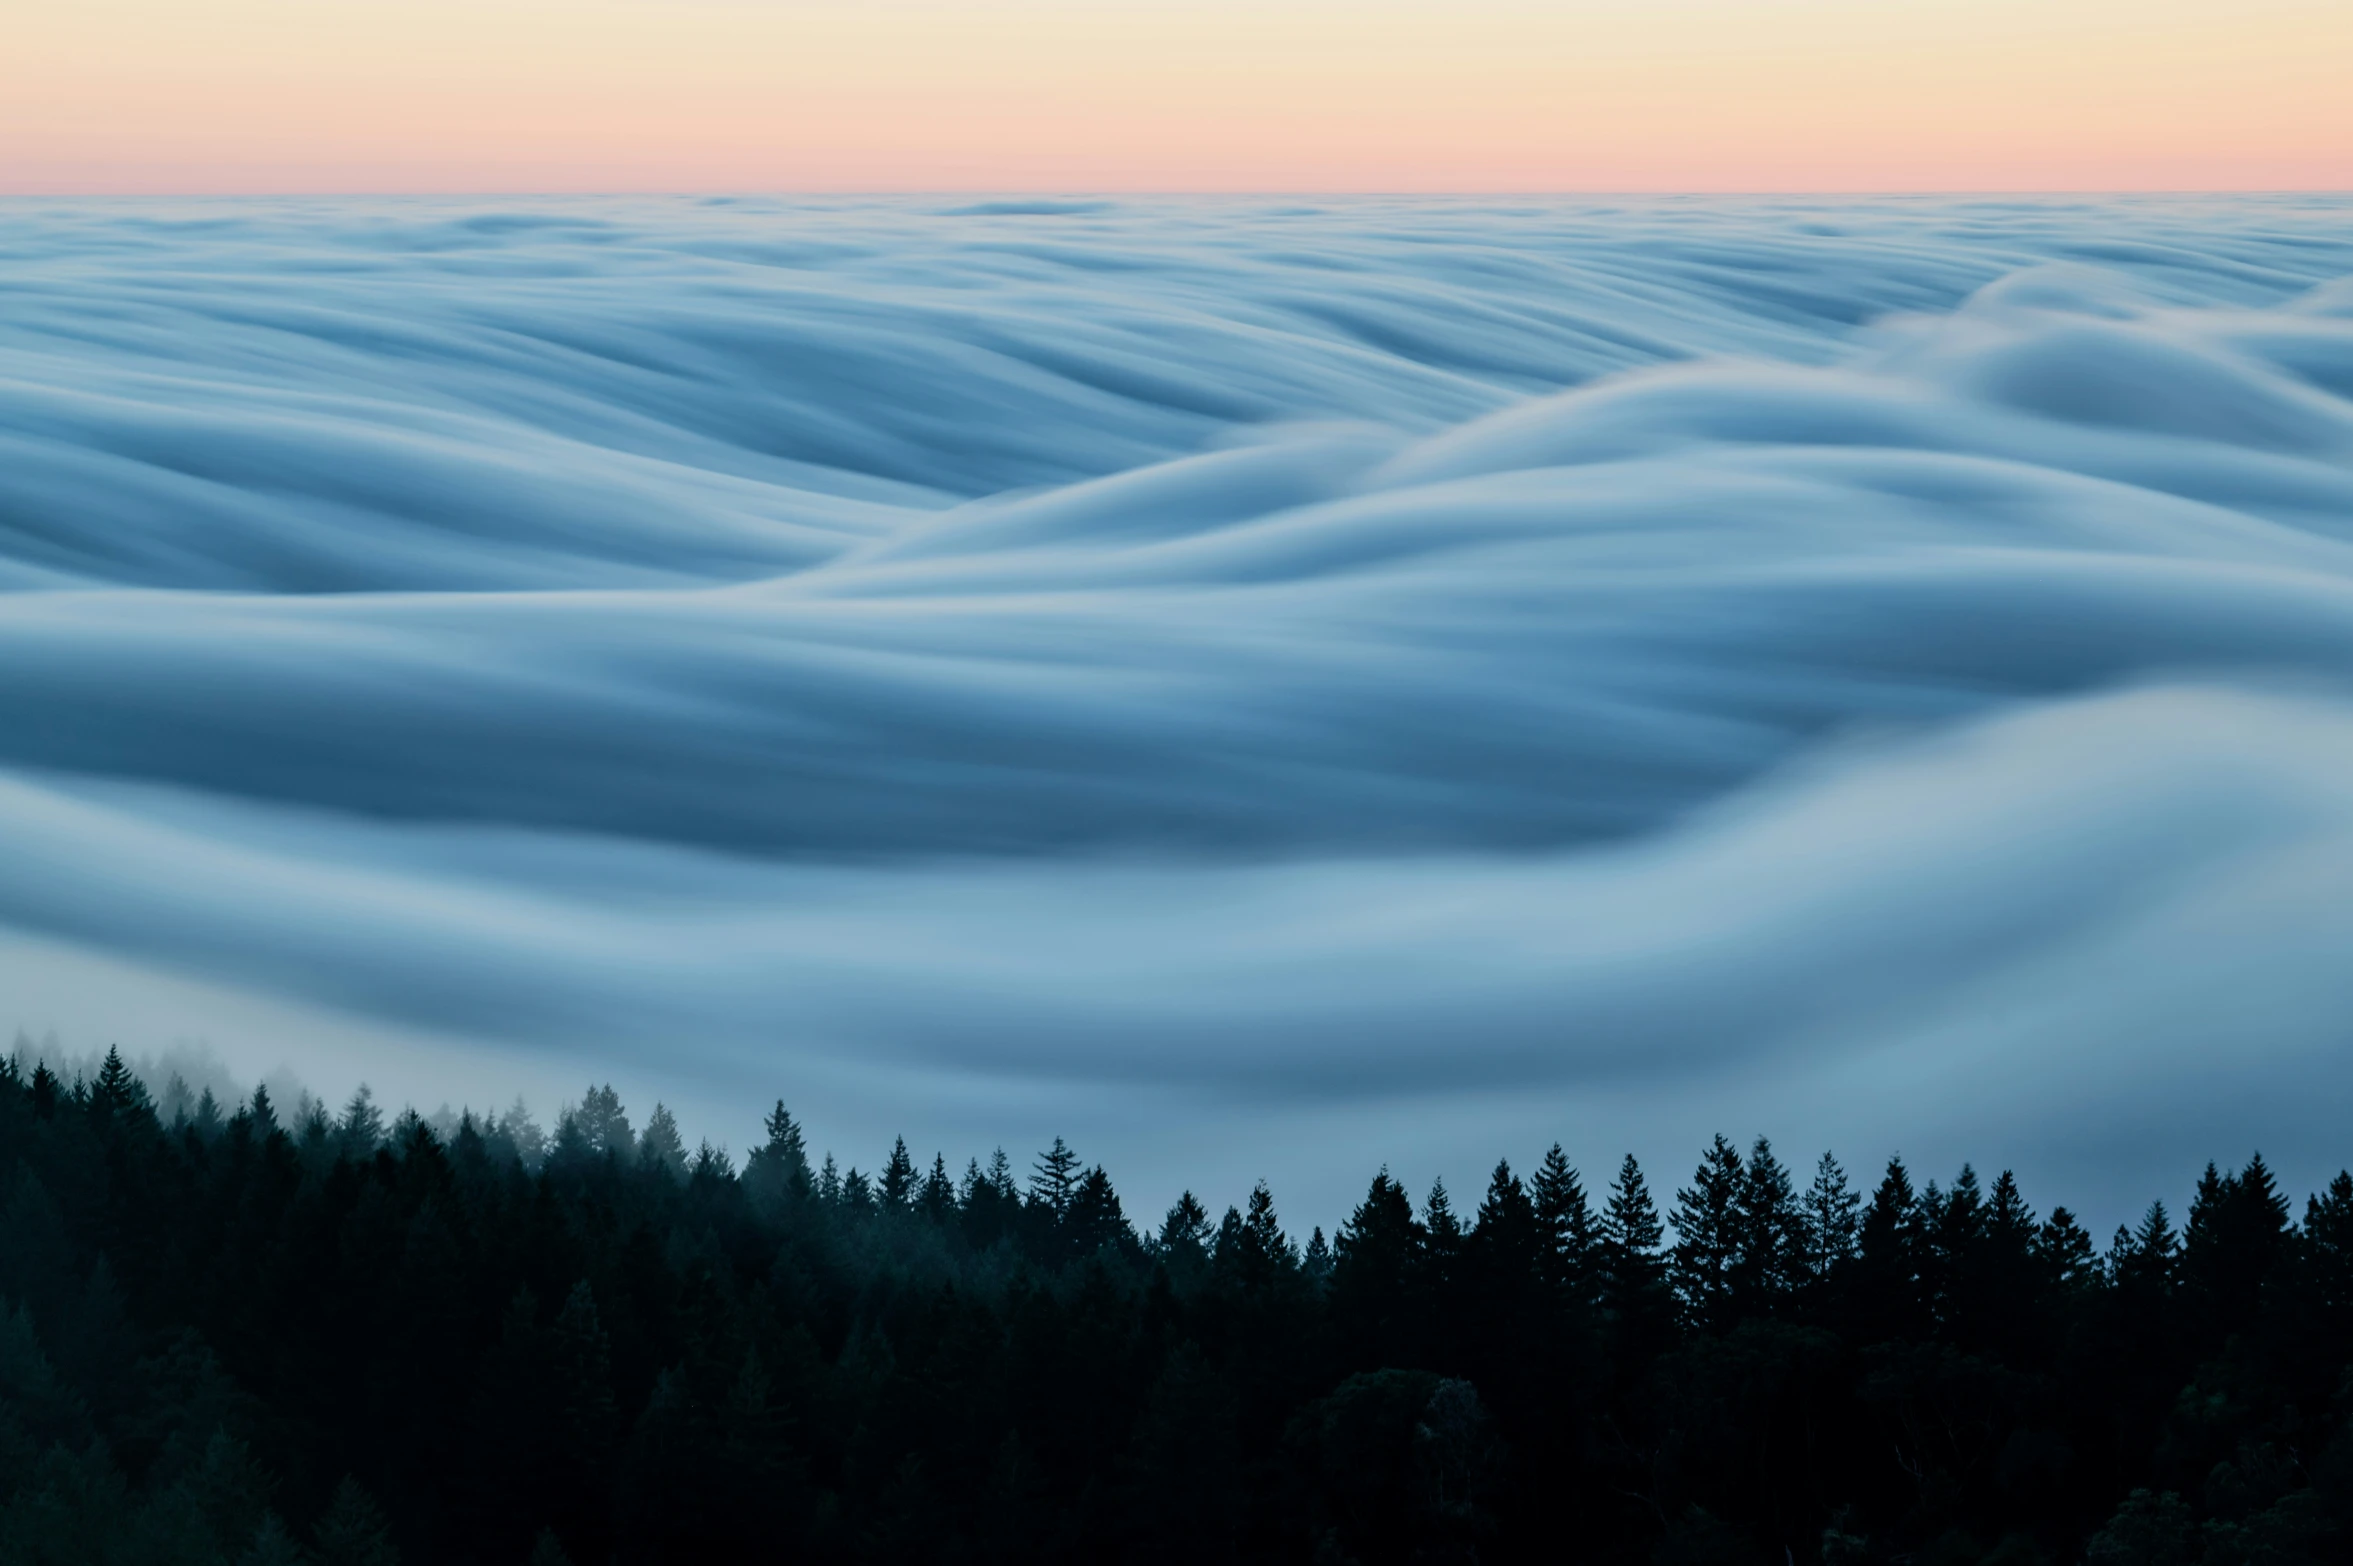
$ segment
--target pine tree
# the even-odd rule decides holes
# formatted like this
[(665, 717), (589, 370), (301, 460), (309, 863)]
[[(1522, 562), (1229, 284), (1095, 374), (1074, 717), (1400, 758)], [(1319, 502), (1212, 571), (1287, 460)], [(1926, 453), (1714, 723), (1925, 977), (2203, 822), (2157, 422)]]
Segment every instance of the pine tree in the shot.
[(1641, 1294), (1663, 1282), (1665, 1268), (1658, 1253), (1664, 1232), (1637, 1160), (1629, 1153), (1624, 1159), (1605, 1206), (1600, 1228), (1600, 1252), (1607, 1297), (1613, 1309), (1624, 1310)]
[(265, 1512), (245, 1550), (237, 1557), (236, 1566), (304, 1566), (305, 1554), (275, 1512)]
[(1312, 1228), (1310, 1239), (1301, 1257), (1301, 1271), (1311, 1283), (1320, 1288), (1328, 1283), (1333, 1269), (1333, 1254), (1320, 1226)]
[(1206, 1210), (1189, 1189), (1182, 1192), (1165, 1216), (1156, 1240), (1159, 1250), (1165, 1255), (1176, 1256), (1189, 1255), (1196, 1259), (1205, 1259), (1213, 1231)]
[(2022, 1255), (2030, 1250), (2037, 1230), (2036, 1216), (2024, 1199), (2013, 1172), (2005, 1169), (1997, 1178), (1987, 1201), (1984, 1232), (1987, 1243), (1999, 1253)]
[[(608, 1083), (600, 1087), (591, 1087), (584, 1094), (579, 1106), (568, 1118), (581, 1152), (590, 1157), (611, 1156), (626, 1160), (634, 1150), (634, 1138), (631, 1126), (617, 1091)], [(559, 1127), (559, 1142), (565, 1135)]]
[(398, 1566), (400, 1558), (387, 1529), (381, 1511), (353, 1479), (346, 1477), (338, 1486), (313, 1533), (321, 1566)]
[(1739, 1191), (1735, 1217), (1736, 1254), (1731, 1269), (1732, 1299), (1737, 1310), (1747, 1314), (1772, 1315), (1796, 1293), (1805, 1276), (1805, 1227), (1787, 1171), (1773, 1153), (1768, 1138), (1756, 1138)]
[(750, 1195), (771, 1210), (809, 1196), (815, 1187), (803, 1132), (780, 1098), (764, 1121), (765, 1140), (747, 1156), (744, 1178)]
[(1069, 1149), (1062, 1138), (1057, 1136), (1050, 1149), (1040, 1155), (1033, 1168), (1030, 1193), (1030, 1204), (1044, 1209), (1058, 1219), (1066, 1212), (1079, 1175), (1080, 1164), (1076, 1154)]
[(1249, 1199), (1243, 1227), (1246, 1239), (1256, 1253), (1277, 1264), (1295, 1266), (1296, 1258), (1293, 1247), (1279, 1225), (1269, 1187), (1262, 1179), (1254, 1185)]
[(2301, 1234), (2300, 1281), (2323, 1322), (2342, 1339), (2353, 1326), (2353, 1172), (2340, 1171), (2324, 1192), (2309, 1196)]
[(1460, 1220), (1452, 1211), (1451, 1200), (1443, 1179), (1435, 1179), (1425, 1200), (1421, 1223), (1421, 1247), (1422, 1269), (1431, 1286), (1442, 1289), (1454, 1283), (1459, 1277), (1464, 1235)]
[(1861, 1326), (1865, 1339), (1906, 1340), (1924, 1336), (1931, 1325), (1923, 1278), (1922, 1203), (1914, 1191), (1901, 1157), (1892, 1157), (1864, 1212), (1859, 1229), (1853, 1298), (1862, 1315)]
[(1557, 1141), (1547, 1152), (1531, 1186), (1542, 1248), (1542, 1264), (1544, 1280), (1565, 1299), (1583, 1302), (1589, 1300), (1595, 1238), (1594, 1221), (1577, 1170), (1571, 1167)]
[(1803, 1219), (1803, 1258), (1806, 1277), (1817, 1286), (1827, 1283), (1856, 1253), (1861, 1197), (1851, 1189), (1845, 1170), (1830, 1151), (1823, 1152), (1805, 1200)]
[(1535, 1206), (1505, 1160), (1498, 1163), (1468, 1239), (1465, 1252), (1486, 1288), (1501, 1290), (1519, 1289), (1540, 1278), (1541, 1238)]
[(2046, 1278), (2064, 1290), (2077, 1291), (2095, 1286), (2103, 1279), (2093, 1240), (2067, 1208), (2058, 1206), (2036, 1234), (2034, 1255)]
[(656, 1103), (639, 1143), (639, 1160), (647, 1167), (661, 1172), (673, 1179), (685, 1177), (687, 1161), (682, 1139), (674, 1117), (661, 1102)]
[(934, 1164), (924, 1182), (918, 1201), (918, 1208), (926, 1220), (936, 1225), (944, 1225), (954, 1217), (957, 1205), (957, 1191), (948, 1174), (943, 1155), (935, 1153)]
[(2161, 1200), (2150, 1203), (2138, 1228), (2129, 1231), (2120, 1226), (2111, 1247), (2109, 1270), (2112, 1280), (2120, 1287), (2161, 1293), (2170, 1289), (2178, 1257), (2178, 1241)]
[(381, 1111), (374, 1103), (371, 1089), (363, 1081), (346, 1104), (341, 1121), (336, 1128), (339, 1150), (344, 1157), (357, 1161), (371, 1157), (384, 1140), (384, 1123)]
[(2292, 1243), (2288, 1206), (2258, 1152), (2239, 1176), (2221, 1176), (2209, 1162), (2192, 1204), (2182, 1239), (2179, 1274), (2191, 1306), (2193, 1327), (2202, 1351), (2218, 1350), (2231, 1334), (2242, 1332), (2256, 1320), (2265, 1280), (2273, 1276)]
[(904, 1212), (912, 1206), (916, 1194), (917, 1174), (902, 1135), (896, 1139), (877, 1186), (880, 1207), (893, 1214)]
[(816, 1195), (828, 1207), (838, 1207), (843, 1200), (844, 1186), (833, 1155), (829, 1152), (825, 1156), (816, 1183)]
[(1365, 1198), (1338, 1231), (1335, 1262), (1340, 1281), (1351, 1288), (1393, 1294), (1403, 1289), (1417, 1269), (1424, 1235), (1403, 1187), (1384, 1168), (1375, 1176)]
[(117, 1046), (110, 1046), (90, 1094), (89, 1108), (94, 1118), (102, 1120), (151, 1108), (148, 1092), (123, 1061)]
[(1732, 1302), (1732, 1275), (1740, 1254), (1738, 1210), (1745, 1173), (1739, 1154), (1720, 1133), (1703, 1153), (1689, 1188), (1678, 1190), (1671, 1222), (1678, 1236), (1670, 1257), (1674, 1289), (1688, 1320), (1695, 1325), (1718, 1330), (1730, 1325)]
[(1262, 1296), (1298, 1268), (1297, 1253), (1280, 1227), (1268, 1185), (1262, 1180), (1253, 1187), (1245, 1215), (1230, 1208), (1218, 1232), (1213, 1257), (1215, 1272), (1229, 1284), (1247, 1295)]
[(1065, 1213), (1064, 1225), (1068, 1239), (1068, 1254), (1085, 1256), (1106, 1245), (1120, 1245), (1132, 1242), (1133, 1236), (1126, 1222), (1119, 1199), (1104, 1169), (1099, 1165), (1088, 1170), (1075, 1185)]
[(524, 1100), (518, 1095), (503, 1116), (497, 1118), (492, 1132), (486, 1132), (487, 1138), (504, 1144), (527, 1172), (535, 1172), (543, 1165), (549, 1151), (547, 1135), (530, 1114)]

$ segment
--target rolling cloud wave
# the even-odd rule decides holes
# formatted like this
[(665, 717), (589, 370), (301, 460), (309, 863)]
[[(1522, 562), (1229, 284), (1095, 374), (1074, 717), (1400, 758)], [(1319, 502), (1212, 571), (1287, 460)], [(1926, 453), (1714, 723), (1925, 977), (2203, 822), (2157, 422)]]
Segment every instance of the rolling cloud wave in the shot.
[[(1405, 1104), (1493, 1102), (1670, 1155), (1732, 1114), (1792, 1135), (1895, 1135), (2117, 1186), (2251, 1138), (2296, 1174), (2342, 1158), (2353, 777), (2353, 212), (2342, 201), (1558, 205), (922, 204), (99, 205), (0, 208), (0, 917), (29, 939), (593, 1069), (691, 1075), (719, 1106), (809, 1081), (861, 1132), (923, 1083), (942, 1135), (995, 1136), (1008, 1095), (1053, 1102), (1058, 1129), (1156, 1135), (1245, 1110), (1271, 1129), (1234, 1167), (1324, 1163)], [(1426, 1158), (1466, 1179), (1497, 1118), (1432, 1111)]]

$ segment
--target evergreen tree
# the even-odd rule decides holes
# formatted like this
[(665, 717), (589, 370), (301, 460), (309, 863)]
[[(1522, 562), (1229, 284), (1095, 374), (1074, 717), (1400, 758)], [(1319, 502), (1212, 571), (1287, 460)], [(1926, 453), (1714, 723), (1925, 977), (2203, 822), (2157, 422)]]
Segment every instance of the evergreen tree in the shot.
[(1132, 1243), (1133, 1235), (1126, 1222), (1119, 1199), (1105, 1171), (1098, 1165), (1088, 1170), (1073, 1188), (1064, 1217), (1069, 1253), (1083, 1256), (1103, 1247)]
[(1864, 1212), (1859, 1230), (1852, 1297), (1865, 1341), (1914, 1339), (1927, 1331), (1931, 1318), (1925, 1293), (1922, 1203), (1914, 1191), (1901, 1157), (1892, 1157)]
[(1218, 1231), (1212, 1258), (1215, 1273), (1229, 1287), (1250, 1298), (1263, 1299), (1298, 1271), (1298, 1255), (1279, 1225), (1268, 1185), (1260, 1180), (1252, 1190), (1245, 1215), (1230, 1208)]
[(2170, 1290), (2178, 1257), (2178, 1240), (2162, 1201), (2152, 1202), (2136, 1230), (2118, 1229), (2111, 1251), (2109, 1269), (2112, 1278), (2121, 1286), (2159, 1292)]
[(943, 1155), (935, 1153), (934, 1163), (924, 1183), (918, 1199), (918, 1209), (927, 1220), (935, 1225), (946, 1225), (955, 1215), (957, 1204), (957, 1191), (948, 1174)]
[(1296, 1258), (1291, 1244), (1279, 1225), (1268, 1185), (1263, 1179), (1253, 1186), (1244, 1220), (1243, 1233), (1253, 1252), (1279, 1264), (1295, 1264)]
[(2066, 1207), (2057, 1207), (2038, 1232), (2035, 1245), (2035, 1256), (2046, 1277), (2063, 1289), (2078, 1291), (2094, 1286), (2101, 1281), (2101, 1270), (2092, 1239)]
[(313, 1532), (321, 1566), (398, 1566), (400, 1556), (391, 1539), (381, 1511), (352, 1478), (345, 1477), (337, 1487), (327, 1509)]
[(1600, 1230), (1600, 1247), (1606, 1296), (1613, 1308), (1623, 1312), (1639, 1295), (1663, 1282), (1665, 1267), (1658, 1254), (1664, 1233), (1646, 1182), (1632, 1154), (1625, 1156), (1605, 1207)]
[(663, 1104), (657, 1102), (639, 1142), (639, 1157), (648, 1167), (661, 1171), (673, 1179), (683, 1179), (686, 1173), (686, 1156), (683, 1141), (674, 1117)]
[(1030, 1186), (1030, 1202), (1058, 1219), (1065, 1213), (1078, 1180), (1081, 1168), (1077, 1155), (1068, 1148), (1061, 1137), (1056, 1137), (1050, 1149), (1040, 1155), (1034, 1166)]
[(1739, 1207), (1746, 1173), (1736, 1149), (1719, 1133), (1703, 1153), (1690, 1187), (1676, 1192), (1676, 1206), (1670, 1218), (1678, 1236), (1671, 1254), (1671, 1275), (1676, 1295), (1693, 1325), (1719, 1329), (1729, 1326), (1732, 1312), (1732, 1276), (1740, 1256)]
[(2180, 1275), (2191, 1304), (2199, 1348), (2208, 1353), (2218, 1350), (2231, 1334), (2244, 1332), (2256, 1319), (2264, 1280), (2274, 1274), (2292, 1239), (2288, 1205), (2258, 1152), (2239, 1176), (2221, 1176), (2209, 1162), (2186, 1220), (2181, 1246)]
[(1198, 1259), (1205, 1259), (1213, 1231), (1206, 1210), (1190, 1190), (1185, 1190), (1167, 1212), (1157, 1237), (1157, 1247), (1165, 1256), (1190, 1255)]
[(148, 1092), (122, 1060), (118, 1047), (110, 1045), (90, 1094), (89, 1108), (94, 1118), (108, 1121), (116, 1116), (151, 1109)]
[(523, 1099), (517, 1095), (504, 1115), (495, 1121), (495, 1138), (510, 1147), (515, 1158), (527, 1172), (535, 1172), (542, 1166), (549, 1150), (546, 1133), (531, 1116)]
[(1787, 1170), (1774, 1155), (1768, 1138), (1756, 1138), (1738, 1193), (1734, 1222), (1735, 1255), (1729, 1272), (1734, 1307), (1747, 1314), (1766, 1315), (1776, 1312), (1798, 1289), (1805, 1276), (1805, 1227)]
[(1987, 1202), (1984, 1234), (1989, 1245), (1997, 1253), (2005, 1255), (2024, 1255), (2031, 1249), (2037, 1229), (2036, 1215), (2024, 1200), (2013, 1172), (2005, 1169), (1997, 1178)]
[(633, 1131), (622, 1103), (610, 1083), (585, 1090), (580, 1106), (560, 1118), (556, 1139), (558, 1149), (575, 1156), (628, 1158), (634, 1150)]
[(1830, 1151), (1823, 1152), (1805, 1200), (1803, 1218), (1803, 1256), (1806, 1278), (1817, 1287), (1824, 1285), (1855, 1255), (1858, 1243), (1860, 1196), (1851, 1190), (1845, 1170)]
[(1570, 1166), (1557, 1141), (1548, 1151), (1532, 1183), (1532, 1194), (1543, 1250), (1543, 1271), (1546, 1281), (1565, 1298), (1583, 1302), (1589, 1298), (1596, 1239), (1594, 1221), (1577, 1170)]
[(381, 1111), (375, 1104), (369, 1086), (362, 1082), (347, 1103), (342, 1117), (335, 1129), (339, 1152), (345, 1157), (355, 1160), (371, 1157), (384, 1140), (384, 1123)]
[(1505, 1160), (1499, 1161), (1478, 1211), (1466, 1245), (1466, 1257), (1490, 1290), (1517, 1290), (1540, 1278), (1541, 1237), (1534, 1203)]
[(1443, 1178), (1435, 1179), (1425, 1201), (1421, 1224), (1421, 1255), (1424, 1273), (1432, 1287), (1441, 1288), (1451, 1285), (1459, 1276), (1465, 1233), (1454, 1211)]
[(1388, 1362), (1419, 1336), (1419, 1308), (1414, 1294), (1424, 1274), (1424, 1228), (1414, 1216), (1414, 1202), (1385, 1170), (1372, 1177), (1372, 1185), (1341, 1227), (1332, 1254), (1332, 1312), (1365, 1359)]
[(878, 1196), (881, 1207), (892, 1214), (901, 1213), (912, 1207), (917, 1191), (917, 1174), (902, 1135), (896, 1139), (878, 1184)]
[(1315, 1226), (1301, 1259), (1301, 1270), (1310, 1282), (1320, 1288), (1329, 1282), (1334, 1263), (1332, 1251), (1320, 1226)]
[(780, 1098), (764, 1122), (765, 1141), (747, 1157), (745, 1175), (748, 1184), (772, 1202), (809, 1195), (814, 1183), (803, 1133)]
[(244, 1551), (236, 1557), (237, 1566), (304, 1566), (305, 1556), (299, 1545), (275, 1513), (265, 1513)]

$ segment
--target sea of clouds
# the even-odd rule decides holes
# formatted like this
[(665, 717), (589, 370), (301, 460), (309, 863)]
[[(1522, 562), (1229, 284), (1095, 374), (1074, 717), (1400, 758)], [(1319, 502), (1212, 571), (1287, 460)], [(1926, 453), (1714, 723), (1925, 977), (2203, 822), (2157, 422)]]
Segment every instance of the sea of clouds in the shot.
[(779, 1094), (848, 1160), (871, 1165), (897, 1130), (952, 1156), (1066, 1134), (1153, 1211), (1184, 1180), (1228, 1201), (1264, 1174), (1287, 1209), (1328, 1224), (1381, 1161), (1470, 1197), (1498, 1153), (1523, 1163), (1557, 1136), (1596, 1175), (1631, 1148), (1670, 1186), (1710, 1131), (1774, 1134), (1786, 1157), (2016, 1165), (2035, 1194), (2105, 1218), (2257, 1147), (2301, 1187), (2353, 1157), (2353, 199), (2100, 201), (0, 203), (0, 1024), (149, 1049), (200, 1036), (249, 1079), (287, 1062), (326, 1092), (552, 1098), (594, 1075), (740, 1149)]

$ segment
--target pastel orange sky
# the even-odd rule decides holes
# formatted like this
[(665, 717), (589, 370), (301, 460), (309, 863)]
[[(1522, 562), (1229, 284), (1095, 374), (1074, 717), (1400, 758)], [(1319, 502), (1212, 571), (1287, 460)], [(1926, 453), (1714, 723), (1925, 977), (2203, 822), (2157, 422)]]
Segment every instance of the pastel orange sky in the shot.
[(2353, 2), (2337, 0), (1273, 0), (0, 0), (0, 190), (13, 193), (716, 190), (1617, 191), (2342, 189), (2353, 185)]

